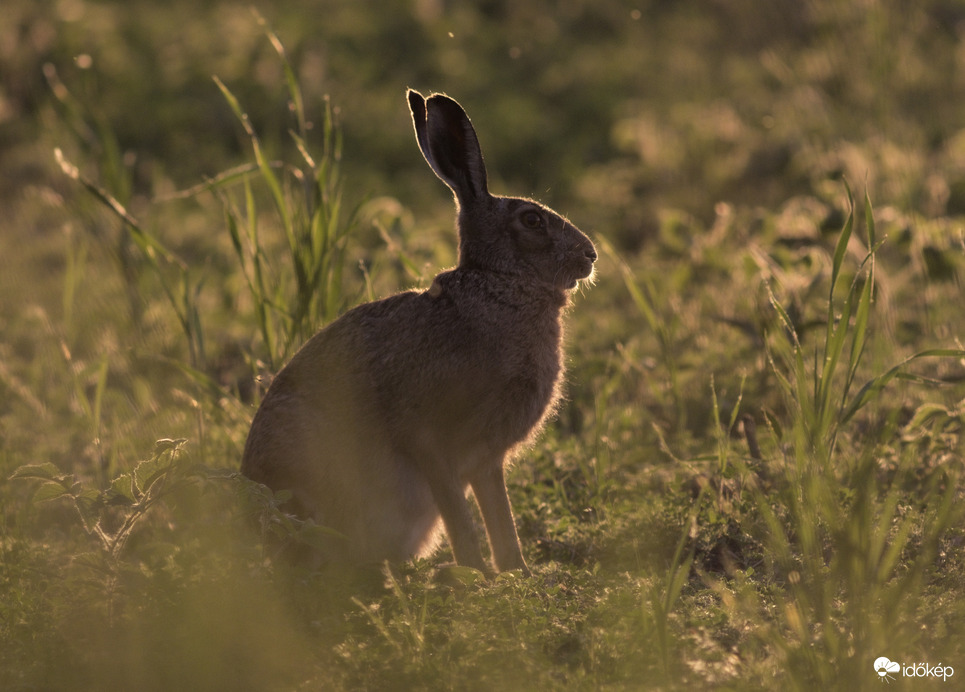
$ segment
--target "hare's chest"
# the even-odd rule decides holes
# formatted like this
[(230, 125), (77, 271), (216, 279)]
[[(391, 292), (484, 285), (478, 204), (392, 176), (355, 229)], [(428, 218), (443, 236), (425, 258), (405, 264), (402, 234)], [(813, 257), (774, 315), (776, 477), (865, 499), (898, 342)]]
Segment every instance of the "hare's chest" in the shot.
[(548, 338), (536, 343), (506, 345), (503, 352), (505, 357), (498, 372), (491, 380), (499, 383), (501, 400), (505, 403), (495, 412), (503, 428), (513, 431), (513, 436), (521, 440), (528, 436), (533, 427), (537, 427), (548, 411), (552, 409), (559, 392), (559, 384), (563, 369), (558, 339)]

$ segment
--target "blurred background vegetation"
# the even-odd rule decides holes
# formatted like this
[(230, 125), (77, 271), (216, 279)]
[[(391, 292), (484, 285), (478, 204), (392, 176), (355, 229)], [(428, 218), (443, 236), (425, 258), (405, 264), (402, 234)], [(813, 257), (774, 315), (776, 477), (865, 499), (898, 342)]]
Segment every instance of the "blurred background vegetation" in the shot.
[(326, 97), (340, 110), (346, 150), (345, 162), (355, 195), (374, 190), (423, 204), (436, 191), (411, 153), (408, 117), (398, 98), (404, 87), (450, 92), (474, 115), (502, 186), (528, 190), (555, 203), (573, 201), (589, 223), (634, 246), (654, 232), (659, 210), (678, 206), (706, 222), (720, 200), (772, 207), (799, 193), (827, 197), (828, 182), (847, 172), (857, 186), (868, 182), (873, 198), (934, 216), (964, 210), (961, 116), (964, 56), (959, 41), (965, 9), (955, 0), (929, 0), (912, 5), (883, 2), (612, 2), (447, 2), (440, 0), (275, 3), (12, 1), (5, 6), (2, 28), (2, 104), (4, 161), (5, 193), (51, 177), (31, 145), (57, 140), (56, 102), (44, 69), (52, 70), (90, 106), (99, 124), (112, 129), (135, 174), (137, 194), (151, 194), (159, 184), (184, 187), (221, 170), (238, 156), (238, 128), (210, 79), (215, 74), (235, 90), (262, 136), (283, 138), (287, 123), (284, 76), (250, 9), (255, 7), (284, 40), (312, 113)]
[[(543, 638), (568, 617), (566, 598), (579, 601), (586, 632), (562, 631), (544, 681), (592, 682), (662, 672), (664, 683), (759, 685), (794, 656), (744, 672), (733, 653), (744, 631), (705, 603), (708, 588), (683, 593), (690, 612), (660, 637), (615, 615), (641, 606), (644, 576), (629, 595), (607, 581), (627, 572), (666, 569), (698, 488), (708, 484), (707, 461), (727, 445), (748, 453), (720, 422), (747, 410), (758, 419), (766, 460), (780, 458), (786, 408), (765, 349), (786, 326), (774, 313), (766, 284), (804, 340), (827, 314), (829, 256), (850, 209), (844, 181), (875, 204), (881, 247), (869, 375), (925, 348), (961, 346), (965, 184), (965, 5), (957, 0), (561, 0), (313, 0), (239, 3), (208, 0), (2, 0), (0, 39), (0, 478), (24, 464), (48, 462), (100, 488), (134, 467), (160, 437), (190, 437), (196, 457), (210, 466), (235, 468), (257, 395), (251, 383), (273, 356), (261, 341), (225, 225), (244, 199), (199, 185), (251, 160), (251, 141), (213, 77), (237, 97), (271, 160), (297, 160), (290, 83), (264, 26), (277, 33), (300, 84), (310, 132), (322, 141), (326, 108), (338, 123), (344, 216), (356, 208), (339, 307), (425, 282), (456, 257), (449, 193), (429, 171), (415, 145), (403, 90), (444, 91), (461, 102), (475, 122), (494, 192), (532, 196), (559, 210), (606, 246), (597, 285), (578, 297), (571, 318), (569, 399), (514, 483), (524, 544), (540, 546), (530, 561), (601, 570), (600, 582), (580, 589), (562, 573), (542, 617), (530, 620)], [(140, 651), (114, 628), (89, 629), (76, 584), (45, 586), (85, 541), (63, 508), (27, 509), (28, 486), (0, 485), (6, 571), (0, 573), (18, 606), (0, 609), (0, 635), (13, 645), (5, 654), (29, 689), (53, 644), (77, 636), (92, 646)], [(922, 365), (922, 375), (944, 385), (928, 414), (919, 388), (891, 388), (882, 411), (861, 418), (846, 438), (851, 459), (863, 455), (862, 434), (886, 429), (897, 441), (880, 454), (883, 469), (916, 446), (924, 479), (944, 464), (962, 466), (961, 364), (945, 360)], [(346, 632), (322, 641), (338, 649), (346, 686), (386, 684), (387, 670), (364, 677), (376, 652), (405, 659), (408, 653), (369, 609), (360, 609)], [(761, 547), (735, 528), (735, 518), (721, 508), (693, 537), (702, 569), (721, 574), (730, 563), (761, 568)], [(148, 257), (108, 209), (63, 172), (55, 148), (184, 262), (183, 284), (176, 262), (152, 272)], [(206, 620), (194, 611), (217, 590), (209, 584), (176, 602), (191, 631), (171, 655), (189, 651), (224, 620), (263, 644), (223, 594)], [(952, 596), (928, 610), (935, 631), (922, 647), (965, 630), (965, 583), (942, 582)], [(203, 314), (205, 358), (190, 356), (185, 332), (169, 308), (179, 301)], [(137, 560), (159, 613), (172, 598), (156, 575), (178, 580), (142, 545)], [(620, 660), (620, 641), (589, 646), (594, 626), (661, 653), (662, 662)], [(271, 600), (269, 633), (281, 633), (292, 657), (320, 644), (314, 634), (287, 631)], [(961, 531), (941, 559), (946, 575), (961, 566)], [(666, 659), (667, 636), (688, 652), (685, 675)], [(224, 670), (194, 660), (186, 674), (211, 682)], [(163, 615), (144, 642), (172, 634), (179, 622)], [(114, 680), (145, 682), (132, 659)], [(854, 232), (849, 277), (867, 251)], [(196, 547), (194, 569), (221, 575)], [(301, 679), (326, 680), (321, 659)], [(364, 651), (373, 626), (385, 646)], [(69, 687), (70, 666), (64, 665), (53, 687)], [(198, 520), (200, 500), (178, 511)], [(910, 421), (932, 425), (926, 433), (900, 427)], [(46, 545), (49, 560), (25, 545)], [(244, 646), (223, 656), (252, 657)], [(525, 588), (502, 584), (516, 598)]]

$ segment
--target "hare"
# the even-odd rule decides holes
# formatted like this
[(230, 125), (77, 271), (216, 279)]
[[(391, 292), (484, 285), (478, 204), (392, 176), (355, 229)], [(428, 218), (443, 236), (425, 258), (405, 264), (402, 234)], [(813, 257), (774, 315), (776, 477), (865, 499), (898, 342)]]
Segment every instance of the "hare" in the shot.
[(535, 435), (560, 396), (562, 317), (571, 290), (592, 276), (597, 253), (591, 241), (569, 221), (531, 199), (491, 196), (479, 143), (468, 116), (456, 101), (439, 93), (426, 98), (412, 89), (407, 95), (419, 147), (432, 170), (454, 193), (458, 215), (459, 265), (436, 276), (428, 290), (404, 292), (354, 308), (315, 334), (274, 378), (253, 420), (243, 455), (242, 474), (275, 490), (291, 489), (291, 511), (341, 533), (321, 560), (357, 564), (401, 561), (430, 554), (440, 540), (440, 517), (457, 563), (487, 571), (466, 493), (471, 488), (485, 524), (496, 569), (529, 571), (523, 558), (504, 479), (504, 467), (514, 451)]

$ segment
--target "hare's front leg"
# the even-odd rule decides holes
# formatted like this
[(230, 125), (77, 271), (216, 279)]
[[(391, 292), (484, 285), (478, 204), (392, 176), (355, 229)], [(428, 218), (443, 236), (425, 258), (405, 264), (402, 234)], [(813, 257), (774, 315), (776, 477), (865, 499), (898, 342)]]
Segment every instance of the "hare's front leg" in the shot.
[(529, 576), (530, 572), (523, 558), (507, 492), (502, 463), (483, 466), (471, 480), (471, 486), (485, 523), (496, 567), (500, 571), (519, 569)]
[(442, 517), (448, 539), (457, 564), (475, 568), (485, 572), (489, 570), (482, 556), (479, 539), (474, 526), (471, 510), (462, 485), (450, 474), (429, 474), (427, 479), (434, 499)]

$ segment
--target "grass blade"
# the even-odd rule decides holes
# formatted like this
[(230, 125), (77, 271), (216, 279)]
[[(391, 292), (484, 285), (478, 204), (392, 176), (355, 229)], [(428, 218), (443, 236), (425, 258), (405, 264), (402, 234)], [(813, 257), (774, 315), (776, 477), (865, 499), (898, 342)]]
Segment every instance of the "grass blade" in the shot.
[(965, 358), (965, 349), (930, 349), (913, 355), (900, 362), (881, 375), (872, 378), (865, 383), (842, 413), (841, 422), (847, 422), (865, 405), (886, 386), (894, 379), (902, 375), (905, 368), (915, 361), (926, 358), (943, 358), (948, 357)]

